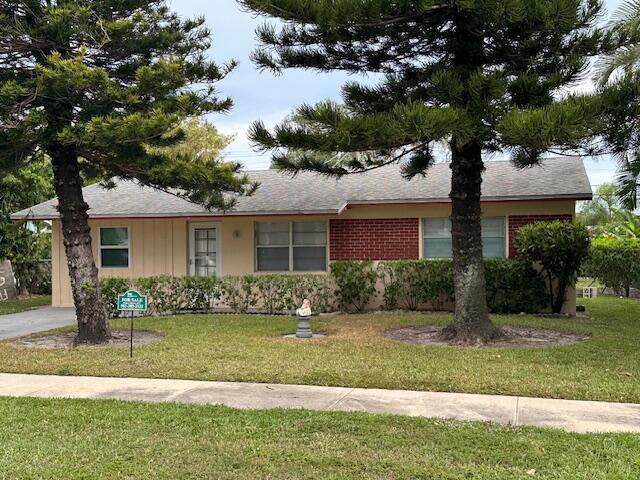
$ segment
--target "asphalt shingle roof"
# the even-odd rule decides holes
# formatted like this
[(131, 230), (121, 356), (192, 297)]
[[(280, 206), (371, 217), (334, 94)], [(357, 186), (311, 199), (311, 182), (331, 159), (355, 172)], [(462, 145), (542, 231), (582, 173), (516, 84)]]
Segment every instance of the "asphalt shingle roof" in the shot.
[[(108, 217), (172, 217), (183, 216), (336, 213), (350, 204), (374, 203), (449, 202), (450, 170), (445, 163), (433, 166), (424, 177), (419, 176), (410, 181), (403, 179), (397, 165), (388, 166), (363, 174), (347, 176), (340, 179), (328, 178), (312, 173), (301, 173), (293, 178), (273, 170), (249, 171), (251, 179), (260, 183), (260, 188), (253, 196), (240, 198), (235, 209), (229, 212), (208, 212), (200, 206), (165, 192), (142, 186), (130, 181), (118, 181), (115, 189), (107, 190), (97, 184), (83, 188), (84, 197), (90, 207), (89, 215), (93, 218)], [(520, 170), (507, 161), (487, 161), (483, 181), (483, 201), (565, 198), (591, 199), (592, 191), (582, 160), (578, 158), (546, 159), (541, 166)], [(16, 220), (25, 218), (52, 219), (59, 216), (56, 207), (58, 200), (54, 199), (11, 215)]]

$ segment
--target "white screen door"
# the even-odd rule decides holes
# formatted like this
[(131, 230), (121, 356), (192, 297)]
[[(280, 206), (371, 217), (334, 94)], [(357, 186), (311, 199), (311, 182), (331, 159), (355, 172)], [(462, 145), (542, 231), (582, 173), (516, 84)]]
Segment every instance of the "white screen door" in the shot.
[(191, 223), (189, 227), (190, 252), (189, 265), (189, 274), (196, 276), (220, 276), (220, 226), (219, 222), (205, 222), (201, 223)]

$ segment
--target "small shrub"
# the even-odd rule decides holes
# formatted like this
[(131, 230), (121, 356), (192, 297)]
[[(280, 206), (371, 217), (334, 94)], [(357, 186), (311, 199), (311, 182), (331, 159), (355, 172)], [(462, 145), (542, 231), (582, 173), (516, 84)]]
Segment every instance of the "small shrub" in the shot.
[(149, 296), (149, 313), (156, 314), (172, 314), (181, 311), (182, 299), (181, 277), (176, 277), (168, 275), (162, 275), (160, 276), (138, 278), (134, 283), (141, 292)]
[(349, 261), (336, 261), (331, 264), (331, 272), (335, 281), (336, 288), (335, 292), (339, 307), (343, 310), (348, 311), (353, 310), (358, 311), (362, 311), (373, 297), (376, 292), (376, 283), (378, 276), (371, 261)]
[(516, 259), (503, 259), (485, 259), (486, 273), (487, 300), (490, 311), (496, 313), (537, 313), (547, 306), (548, 299), (545, 283), (541, 273), (534, 269), (530, 262)]
[(204, 311), (208, 310), (219, 301), (222, 296), (222, 283), (220, 279), (216, 277), (206, 277), (189, 276), (181, 278), (180, 286), (180, 310), (200, 311)]
[(250, 308), (255, 307), (258, 303), (258, 299), (254, 287), (257, 281), (257, 277), (253, 275), (246, 275), (242, 276), (229, 276), (223, 277), (222, 281), (223, 303), (230, 307), (235, 313), (246, 313)]
[(444, 304), (453, 300), (453, 285), (452, 264), (451, 260), (402, 260), (398, 261), (389, 261), (381, 262), (379, 267), (384, 286), (384, 295), (385, 307), (390, 309), (400, 307), (415, 311), (422, 304), (429, 303), (436, 310), (441, 310)]
[(333, 311), (336, 304), (333, 280), (330, 275), (320, 274), (307, 274), (303, 275), (297, 275), (289, 277), (293, 280), (291, 287), (290, 294), (290, 298), (293, 304), (292, 307), (299, 307), (304, 299), (308, 297), (311, 302), (313, 312), (322, 313)]
[(257, 303), (262, 310), (269, 314), (280, 312), (291, 309), (292, 305), (291, 290), (296, 279), (292, 275), (278, 274), (263, 274), (256, 276), (254, 283), (258, 298)]
[(127, 291), (131, 288), (132, 282), (130, 279), (115, 277), (110, 277), (100, 279), (100, 290), (102, 298), (107, 310), (109, 317), (116, 318), (120, 316), (120, 312), (117, 308), (117, 296)]
[(520, 257), (531, 262), (540, 264), (547, 279), (548, 293), (553, 313), (560, 313), (566, 297), (568, 287), (575, 283), (582, 264), (588, 255), (590, 242), (589, 234), (587, 228), (578, 224), (559, 221), (552, 222), (539, 222), (524, 226), (519, 229), (516, 236), (516, 244)]
[(423, 277), (417, 287), (422, 290), (423, 300), (426, 303), (430, 303), (433, 309), (437, 311), (443, 310), (446, 304), (454, 301), (453, 261), (449, 260), (425, 260), (427, 268)]
[(582, 269), (583, 275), (595, 278), (607, 287), (612, 289), (619, 295), (630, 296), (631, 287), (640, 287), (640, 239), (603, 238), (594, 240), (591, 245), (589, 255)]

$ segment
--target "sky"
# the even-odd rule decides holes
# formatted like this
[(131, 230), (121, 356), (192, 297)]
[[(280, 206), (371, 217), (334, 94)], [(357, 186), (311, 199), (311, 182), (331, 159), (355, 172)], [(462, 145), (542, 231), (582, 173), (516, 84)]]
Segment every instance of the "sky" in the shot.
[[(351, 76), (340, 73), (319, 73), (311, 71), (294, 70), (286, 71), (280, 75), (275, 75), (270, 72), (260, 72), (251, 62), (250, 55), (257, 45), (255, 30), (258, 25), (266, 20), (241, 10), (235, 0), (171, 0), (172, 8), (184, 17), (204, 15), (213, 35), (213, 46), (210, 53), (211, 57), (220, 63), (233, 58), (240, 62), (239, 66), (217, 86), (222, 96), (232, 97), (235, 106), (228, 114), (211, 116), (210, 120), (222, 133), (233, 135), (235, 139), (227, 150), (227, 158), (243, 163), (247, 169), (267, 169), (270, 163), (269, 155), (256, 152), (247, 138), (246, 131), (253, 121), (262, 120), (268, 127), (277, 124), (296, 107), (304, 103), (312, 104), (325, 99), (339, 100), (341, 86), (348, 80), (371, 81), (363, 75)], [(616, 163), (610, 158), (585, 158), (585, 165), (594, 190), (600, 184), (615, 180)], [(616, 11), (623, 0), (605, 0), (608, 15)], [(588, 89), (589, 85), (582, 85), (580, 89)], [(493, 156), (494, 160), (503, 159), (499, 156)]]

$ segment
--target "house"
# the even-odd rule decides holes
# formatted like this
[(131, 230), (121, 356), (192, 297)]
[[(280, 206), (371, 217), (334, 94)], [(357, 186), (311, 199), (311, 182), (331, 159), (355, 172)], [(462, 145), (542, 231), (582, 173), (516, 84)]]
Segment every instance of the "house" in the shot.
[[(359, 175), (346, 176), (339, 180), (310, 173), (290, 177), (273, 170), (249, 172), (250, 177), (262, 184), (254, 196), (239, 199), (236, 209), (226, 212), (210, 212), (181, 198), (127, 181), (118, 181), (115, 189), (105, 189), (97, 184), (84, 188), (84, 197), (90, 207), (89, 213), (96, 263), (102, 276), (143, 277), (163, 274), (180, 275), (235, 275), (259, 272), (327, 272), (330, 261), (346, 259), (388, 260), (449, 257), (451, 253), (450, 216), (450, 170), (447, 164), (436, 164), (425, 176), (408, 181), (402, 178), (398, 166), (388, 166)], [(514, 234), (520, 226), (539, 220), (573, 220), (577, 201), (592, 199), (591, 188), (581, 158), (546, 159), (541, 166), (520, 171), (507, 161), (487, 162), (484, 175), (482, 204), (484, 250), (487, 257), (514, 256)], [(13, 214), (12, 219), (52, 220), (53, 306), (72, 306), (72, 299), (56, 199)]]

